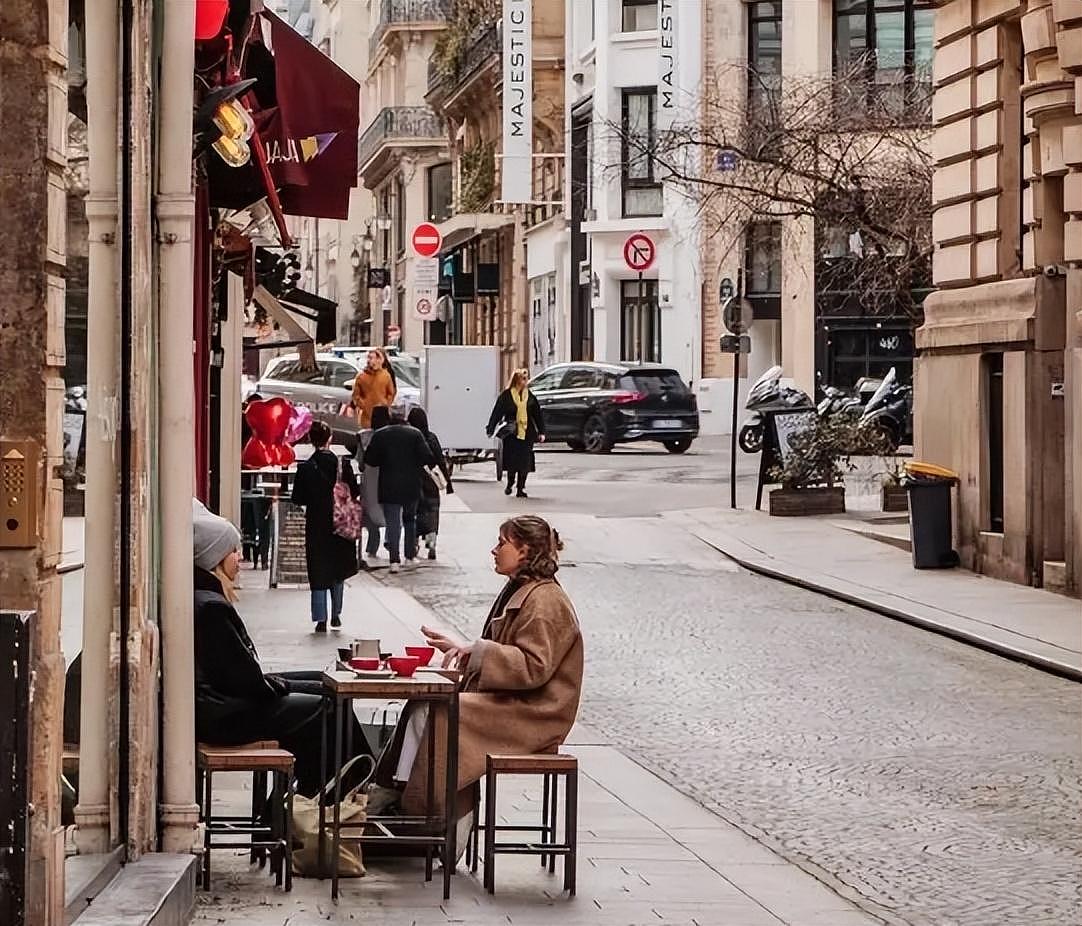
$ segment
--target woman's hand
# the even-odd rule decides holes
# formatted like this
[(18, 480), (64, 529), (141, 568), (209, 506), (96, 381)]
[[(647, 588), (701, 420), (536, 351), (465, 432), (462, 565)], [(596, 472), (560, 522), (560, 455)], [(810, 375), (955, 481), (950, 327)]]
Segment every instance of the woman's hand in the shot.
[(456, 666), (464, 666), (468, 659), (474, 644), (448, 635), (427, 626), (422, 626), (421, 630), (426, 639), (426, 642), (444, 654), (442, 665), (445, 668)]
[(538, 435), (537, 439), (538, 443), (545, 443), (546, 438), (544, 434), (538, 434)]

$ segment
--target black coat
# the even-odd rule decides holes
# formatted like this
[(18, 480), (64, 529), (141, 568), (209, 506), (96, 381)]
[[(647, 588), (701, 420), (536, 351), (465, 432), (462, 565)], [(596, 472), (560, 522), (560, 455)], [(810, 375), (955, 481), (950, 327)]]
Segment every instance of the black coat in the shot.
[[(309, 459), (299, 465), (293, 486), (292, 502), (305, 507), (306, 560), (310, 589), (326, 589), (356, 574), (358, 570), (355, 541), (340, 537), (333, 532), (333, 494), (339, 458), (331, 451), (317, 449)], [(359, 498), (360, 490), (349, 458), (341, 457), (342, 479), (347, 485), (353, 498)]]
[[(533, 472), (535, 468), (533, 446), (545, 432), (544, 420), (540, 405), (533, 394), (529, 393), (527, 399), (527, 425), (525, 439), (519, 440), (514, 429), (503, 441), (502, 467), (506, 473)], [(508, 423), (515, 429), (517, 410), (509, 388), (502, 392), (495, 402), (486, 430), (491, 436), (502, 423)]]
[(422, 490), (423, 468), (437, 463), (423, 434), (414, 427), (404, 424), (393, 424), (375, 431), (365, 453), (365, 464), (379, 467), (378, 496), (380, 504), (409, 505), (416, 504), (420, 499)]

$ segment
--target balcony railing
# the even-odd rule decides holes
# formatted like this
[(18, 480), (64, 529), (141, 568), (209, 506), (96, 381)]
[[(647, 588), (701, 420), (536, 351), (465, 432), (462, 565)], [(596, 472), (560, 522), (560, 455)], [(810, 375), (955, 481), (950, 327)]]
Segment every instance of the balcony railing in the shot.
[(457, 56), (451, 67), (441, 69), (434, 58), (430, 59), (428, 71), (428, 94), (439, 88), (448, 93), (464, 84), (484, 67), (493, 57), (502, 55), (502, 46), (498, 24), (484, 24), (477, 29), (463, 49)]
[(369, 60), (375, 59), (380, 43), (391, 27), (420, 23), (441, 23), (447, 20), (451, 11), (451, 0), (380, 0), (378, 21), (370, 37), (369, 46)]
[(383, 146), (390, 144), (402, 144), (410, 142), (431, 142), (445, 139), (444, 122), (427, 106), (404, 106), (383, 108), (360, 137), (358, 145), (358, 163), (361, 168), (372, 159)]

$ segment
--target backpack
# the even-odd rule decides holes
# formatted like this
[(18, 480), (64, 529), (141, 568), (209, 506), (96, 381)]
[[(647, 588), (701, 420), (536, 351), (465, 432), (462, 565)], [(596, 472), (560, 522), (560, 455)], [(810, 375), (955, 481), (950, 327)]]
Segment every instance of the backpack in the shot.
[(333, 534), (348, 540), (356, 540), (361, 537), (362, 515), (362, 505), (353, 499), (348, 486), (342, 479), (342, 463), (340, 457), (337, 462), (336, 480), (332, 491), (333, 505), (332, 522)]

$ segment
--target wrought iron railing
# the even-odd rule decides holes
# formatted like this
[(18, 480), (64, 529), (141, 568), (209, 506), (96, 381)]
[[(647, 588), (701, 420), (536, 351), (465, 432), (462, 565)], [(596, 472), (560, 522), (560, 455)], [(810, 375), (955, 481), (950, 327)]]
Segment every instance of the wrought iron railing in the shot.
[(383, 108), (360, 137), (358, 145), (358, 164), (363, 167), (386, 144), (411, 140), (438, 140), (444, 138), (444, 127), (441, 118), (427, 106), (405, 106)]
[(450, 66), (442, 65), (434, 58), (430, 59), (428, 70), (428, 94), (440, 88), (447, 94), (467, 82), (494, 58), (502, 55), (502, 47), (500, 30), (497, 24), (489, 23), (478, 27)]
[(374, 59), (384, 37), (392, 26), (422, 23), (439, 23), (447, 20), (451, 12), (452, 0), (381, 0), (379, 10), (379, 18), (369, 40), (369, 58)]

